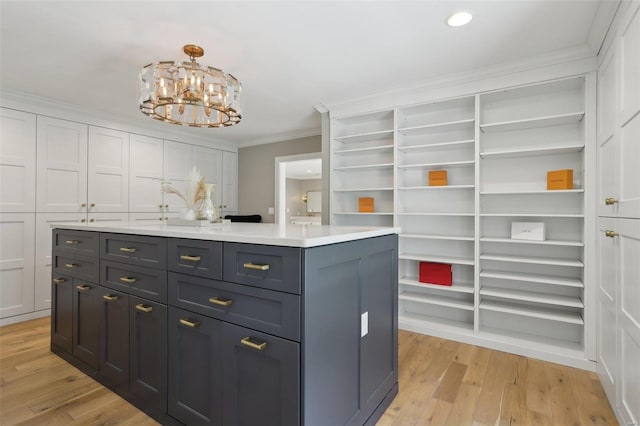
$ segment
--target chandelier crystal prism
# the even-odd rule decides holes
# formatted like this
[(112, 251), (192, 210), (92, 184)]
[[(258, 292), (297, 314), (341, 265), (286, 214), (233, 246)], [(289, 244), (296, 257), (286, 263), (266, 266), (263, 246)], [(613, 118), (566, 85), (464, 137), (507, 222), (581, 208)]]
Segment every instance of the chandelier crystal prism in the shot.
[(204, 49), (195, 45), (184, 45), (183, 50), (191, 60), (182, 62), (174, 61), (163, 61), (149, 64), (142, 68), (139, 75), (140, 90), (139, 103), (141, 112), (155, 119), (170, 123), (194, 127), (226, 127), (238, 124), (241, 120), (241, 84), (235, 77), (216, 68), (198, 64), (195, 59), (204, 56)]

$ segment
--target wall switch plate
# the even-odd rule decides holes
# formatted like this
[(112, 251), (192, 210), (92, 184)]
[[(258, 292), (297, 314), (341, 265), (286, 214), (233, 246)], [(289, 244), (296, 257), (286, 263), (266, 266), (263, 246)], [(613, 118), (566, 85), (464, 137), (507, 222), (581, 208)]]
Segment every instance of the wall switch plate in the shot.
[(367, 335), (368, 333), (368, 312), (363, 312), (365, 313), (361, 314), (361, 337), (363, 337)]
[(274, 207), (269, 207), (268, 209), (268, 213), (269, 215), (273, 215), (275, 214)]

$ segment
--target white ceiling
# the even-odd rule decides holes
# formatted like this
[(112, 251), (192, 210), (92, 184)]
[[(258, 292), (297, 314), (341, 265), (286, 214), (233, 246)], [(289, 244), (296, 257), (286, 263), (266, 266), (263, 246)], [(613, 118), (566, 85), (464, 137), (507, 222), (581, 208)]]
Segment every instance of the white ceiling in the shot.
[(285, 174), (287, 178), (304, 180), (311, 179), (322, 179), (322, 161), (319, 157), (318, 159), (313, 159), (285, 162)]
[[(235, 75), (242, 83), (245, 102), (242, 122), (237, 126), (221, 129), (183, 129), (192, 133), (212, 132), (210, 136), (242, 146), (287, 139), (320, 133), (320, 116), (313, 105), (334, 103), (399, 88), (427, 83), (430, 79), (573, 48), (586, 48), (595, 55), (606, 29), (597, 19), (600, 0), (472, 1), (291, 1), (287, 2), (207, 1), (0, 1), (0, 68), (0, 88), (7, 94), (35, 95), (98, 112), (161, 131), (172, 125), (152, 120), (139, 112), (136, 93), (138, 73), (141, 67), (153, 61), (183, 59), (182, 46), (188, 43), (200, 44), (206, 52), (200, 63), (220, 68)], [(466, 27), (450, 28), (443, 23), (451, 13), (462, 9), (471, 11), (475, 19)]]

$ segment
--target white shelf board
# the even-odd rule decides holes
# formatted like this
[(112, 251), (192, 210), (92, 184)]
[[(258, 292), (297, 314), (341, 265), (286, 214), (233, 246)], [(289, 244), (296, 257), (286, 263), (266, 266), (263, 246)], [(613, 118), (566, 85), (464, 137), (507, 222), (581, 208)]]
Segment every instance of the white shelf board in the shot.
[(400, 311), (398, 317), (399, 328), (403, 328), (403, 326), (413, 327), (423, 327), (426, 323), (435, 325), (439, 331), (445, 331), (448, 329), (453, 332), (459, 332), (460, 329), (469, 332), (473, 332), (473, 324), (464, 322), (447, 319), (439, 317), (418, 314)]
[(352, 171), (372, 169), (376, 169), (391, 168), (393, 167), (393, 163), (380, 163), (376, 164), (357, 165), (353, 166), (342, 166), (333, 168), (334, 171)]
[(426, 150), (447, 148), (456, 147), (462, 145), (474, 144), (475, 140), (471, 139), (469, 140), (465, 140), (445, 142), (428, 144), (415, 145), (399, 146), (397, 149), (400, 151), (419, 151)]
[(379, 191), (393, 191), (393, 187), (366, 187), (362, 188), (351, 188), (333, 189), (334, 192), (358, 192)]
[(425, 163), (417, 164), (399, 165), (398, 168), (401, 169), (420, 168), (443, 167), (455, 167), (460, 166), (462, 167), (467, 166), (474, 165), (475, 161), (473, 160), (466, 160), (464, 161), (441, 162), (435, 163)]
[(481, 191), (479, 195), (518, 195), (551, 194), (584, 193), (584, 189), (568, 189), (566, 190), (536, 190), (514, 191)]
[(474, 236), (467, 236), (445, 235), (421, 234), (399, 234), (400, 238), (413, 239), (421, 239), (442, 240), (446, 240), (467, 241), (474, 241)]
[(579, 313), (562, 311), (556, 309), (534, 308), (522, 305), (516, 305), (486, 300), (480, 301), (479, 308), (481, 309), (507, 313), (515, 315), (524, 316), (541, 319), (574, 324), (583, 325), (584, 321), (582, 317)]
[(577, 267), (581, 268), (585, 266), (581, 260), (568, 259), (548, 258), (541, 257), (525, 256), (505, 255), (483, 254), (479, 255), (481, 260), (489, 260), (506, 262), (523, 263), (559, 266)]
[(571, 144), (569, 145), (553, 146), (545, 147), (525, 148), (480, 152), (480, 158), (504, 158), (521, 157), (545, 155), (554, 155), (578, 152), (582, 151), (584, 148), (584, 144)]
[(530, 240), (522, 240), (507, 238), (488, 238), (484, 237), (479, 239), (482, 242), (509, 243), (523, 244), (542, 245), (568, 246), (583, 247), (584, 243), (580, 241), (547, 240), (542, 241)]
[(445, 190), (466, 189), (471, 189), (475, 188), (475, 185), (454, 185), (432, 186), (424, 185), (422, 186), (416, 186), (398, 187), (398, 190)]
[(545, 293), (493, 287), (487, 287), (483, 286), (480, 290), (480, 295), (507, 299), (553, 305), (576, 308), (584, 308), (584, 304), (580, 298), (576, 297), (564, 296)]
[(333, 140), (342, 142), (347, 143), (351, 143), (368, 141), (373, 140), (380, 136), (393, 136), (393, 128), (388, 130), (383, 130), (379, 131), (367, 132), (357, 134), (341, 136), (333, 137)]
[(411, 260), (431, 262), (452, 264), (469, 265), (474, 265), (474, 258), (465, 258), (449, 256), (441, 256), (427, 255), (407, 253), (399, 253), (399, 259), (404, 260)]
[(334, 151), (334, 154), (342, 155), (367, 153), (374, 152), (384, 152), (393, 150), (393, 144), (386, 145), (371, 147), (364, 148), (346, 149), (338, 150)]
[(480, 216), (483, 217), (538, 217), (561, 218), (584, 218), (584, 214), (565, 214), (543, 213), (485, 213), (481, 213)]
[(547, 116), (535, 117), (523, 119), (491, 123), (480, 124), (481, 131), (486, 133), (491, 132), (521, 130), (533, 128), (547, 127), (567, 124), (576, 123), (582, 120), (584, 116), (584, 111), (579, 112), (574, 112)]
[(479, 275), (482, 278), (490, 278), (526, 282), (554, 285), (579, 288), (585, 288), (583, 283), (580, 279), (538, 274), (516, 273), (509, 272), (486, 270), (482, 270)]
[(458, 129), (468, 127), (474, 123), (475, 119), (471, 119), (459, 120), (455, 121), (443, 122), (425, 125), (408, 127), (398, 129), (398, 132), (404, 135), (410, 136), (411, 135), (416, 135), (428, 133), (433, 130), (450, 129)]
[(584, 350), (581, 343), (565, 340), (561, 340), (548, 337), (519, 332), (488, 327), (481, 326), (478, 335), (482, 338), (511, 345), (517, 345), (521, 347), (533, 346), (530, 344), (534, 343), (536, 349), (551, 353), (560, 353), (565, 356), (569, 356), (578, 359), (584, 359), (585, 355)]
[(367, 215), (374, 216), (379, 215), (390, 216), (394, 214), (391, 212), (333, 212), (333, 214), (338, 215)]
[(473, 303), (451, 298), (450, 297), (405, 291), (398, 295), (399, 300), (416, 302), (421, 303), (442, 306), (459, 309), (473, 311), (474, 309)]
[(452, 286), (449, 286), (420, 282), (417, 277), (408, 276), (404, 276), (399, 279), (399, 284), (404, 285), (413, 286), (421, 288), (425, 288), (437, 290), (471, 294), (475, 291), (472, 283), (453, 282)]
[(473, 213), (448, 212), (400, 212), (396, 214), (399, 216), (445, 216), (468, 217), (472, 217), (476, 215)]

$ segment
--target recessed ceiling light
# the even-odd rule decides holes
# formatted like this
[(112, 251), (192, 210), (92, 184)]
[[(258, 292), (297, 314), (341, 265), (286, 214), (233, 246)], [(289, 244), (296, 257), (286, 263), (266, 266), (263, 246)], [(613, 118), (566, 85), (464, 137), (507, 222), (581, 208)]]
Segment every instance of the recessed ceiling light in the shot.
[(447, 25), (454, 27), (458, 27), (468, 24), (472, 19), (472, 15), (468, 12), (462, 11), (454, 14), (450, 16), (447, 20)]

